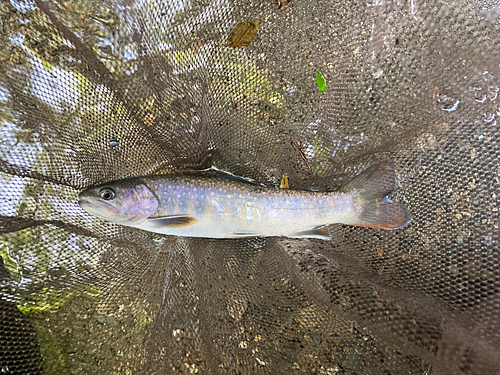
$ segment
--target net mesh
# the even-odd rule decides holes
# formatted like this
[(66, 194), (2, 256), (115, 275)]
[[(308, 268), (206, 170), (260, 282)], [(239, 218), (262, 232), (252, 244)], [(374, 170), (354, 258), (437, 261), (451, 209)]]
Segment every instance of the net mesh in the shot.
[[(79, 0), (15, 0), (0, 3), (0, 257), (0, 373), (25, 374), (307, 373), (322, 374), (500, 374), (500, 275), (498, 243), (500, 166), (499, 117), (500, 7), (490, 1), (376, 1), (196, 0)], [(332, 241), (276, 238), (235, 240), (188, 239), (156, 235), (100, 221), (81, 210), (76, 199), (81, 188), (119, 178), (214, 166), (277, 187), (286, 172), (294, 189), (324, 190), (339, 187), (367, 167), (384, 159), (396, 162), (399, 187), (390, 198), (405, 202), (414, 219), (407, 229), (392, 231), (331, 225)], [(260, 29), (248, 47), (235, 48), (228, 43), (228, 35), (244, 21), (260, 21)], [(318, 93), (317, 70), (325, 77), (328, 90)]]

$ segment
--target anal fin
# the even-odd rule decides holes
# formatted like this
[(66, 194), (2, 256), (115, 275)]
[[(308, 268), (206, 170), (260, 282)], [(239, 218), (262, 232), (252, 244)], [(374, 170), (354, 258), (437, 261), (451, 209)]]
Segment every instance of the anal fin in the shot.
[(327, 226), (320, 226), (315, 228), (307, 230), (296, 232), (289, 235), (288, 236), (288, 237), (295, 238), (312, 238), (324, 240), (331, 240), (331, 237), (329, 232), (328, 231)]
[(236, 233), (230, 233), (225, 237), (228, 238), (243, 238), (256, 237), (260, 236), (258, 234), (249, 232), (238, 232)]

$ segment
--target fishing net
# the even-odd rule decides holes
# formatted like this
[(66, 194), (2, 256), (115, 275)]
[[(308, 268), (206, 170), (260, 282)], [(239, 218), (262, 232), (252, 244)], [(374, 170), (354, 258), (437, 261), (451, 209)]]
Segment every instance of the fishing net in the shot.
[[(500, 374), (500, 264), (499, 242), (500, 114), (500, 9), (493, 1), (379, 0), (372, 1), (298, 0), (103, 0), (14, 0), (0, 3), (0, 312), (0, 374), (36, 374)], [(331, 240), (267, 238), (232, 240), (189, 239), (157, 235), (97, 220), (80, 209), (76, 197), (84, 187), (119, 178), (214, 167), (276, 187), (287, 173), (292, 190), (334, 191), (371, 164), (392, 159), (398, 170), (398, 187), (391, 199), (405, 202), (414, 219), (410, 226), (396, 231), (330, 225)]]

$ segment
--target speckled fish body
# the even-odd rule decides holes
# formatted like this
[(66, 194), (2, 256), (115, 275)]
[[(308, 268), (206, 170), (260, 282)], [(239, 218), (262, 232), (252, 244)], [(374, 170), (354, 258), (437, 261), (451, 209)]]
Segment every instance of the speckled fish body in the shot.
[(355, 221), (356, 211), (361, 209), (358, 203), (359, 193), (336, 193), (324, 194), (278, 189), (270, 189), (217, 179), (199, 179), (185, 177), (169, 179), (154, 178), (143, 180), (150, 189), (156, 192), (159, 203), (158, 217), (166, 217), (173, 215), (185, 215), (196, 220), (193, 224), (180, 227), (162, 226), (162, 220), (149, 220), (140, 224), (138, 228), (161, 233), (182, 236), (221, 238), (255, 236), (300, 236), (300, 232), (331, 223), (347, 223)]
[[(80, 194), (80, 205), (88, 212), (106, 220), (161, 234), (191, 237), (222, 238), (230, 238), (264, 236), (278, 236), (324, 238), (329, 237), (323, 227), (328, 224), (339, 223), (393, 229), (406, 225), (411, 219), (404, 205), (390, 202), (385, 196), (395, 182), (390, 182), (391, 186), (383, 186), (383, 195), (379, 194), (374, 199), (366, 194), (372, 190), (369, 184), (373, 177), (354, 180), (345, 192), (333, 193), (319, 193), (262, 187), (239, 178), (224, 178), (220, 173), (202, 176), (198, 174), (184, 174), (174, 175), (141, 177), (117, 181), (91, 188)], [(388, 218), (384, 205), (396, 208), (397, 217)], [(368, 223), (363, 216), (368, 207), (369, 211), (378, 210), (370, 216)], [(360, 184), (368, 183), (369, 189), (359, 189)], [(374, 216), (383, 214), (379, 219), (373, 220)], [(377, 179), (381, 173), (376, 173)]]

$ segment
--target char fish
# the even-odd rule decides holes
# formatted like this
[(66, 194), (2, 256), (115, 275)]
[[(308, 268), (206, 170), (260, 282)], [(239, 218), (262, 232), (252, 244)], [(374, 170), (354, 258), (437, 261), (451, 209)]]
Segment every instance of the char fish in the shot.
[(393, 162), (383, 162), (371, 166), (356, 177), (340, 192), (313, 192), (265, 187), (252, 181), (215, 170), (186, 173), (128, 178), (88, 188), (79, 194), (79, 205), (90, 214), (107, 221), (152, 232), (185, 237), (226, 238), (281, 236), (329, 239), (327, 225), (336, 223), (384, 229), (398, 229), (407, 225), (413, 220), (404, 203), (391, 202), (387, 196), (396, 188), (396, 172)]

